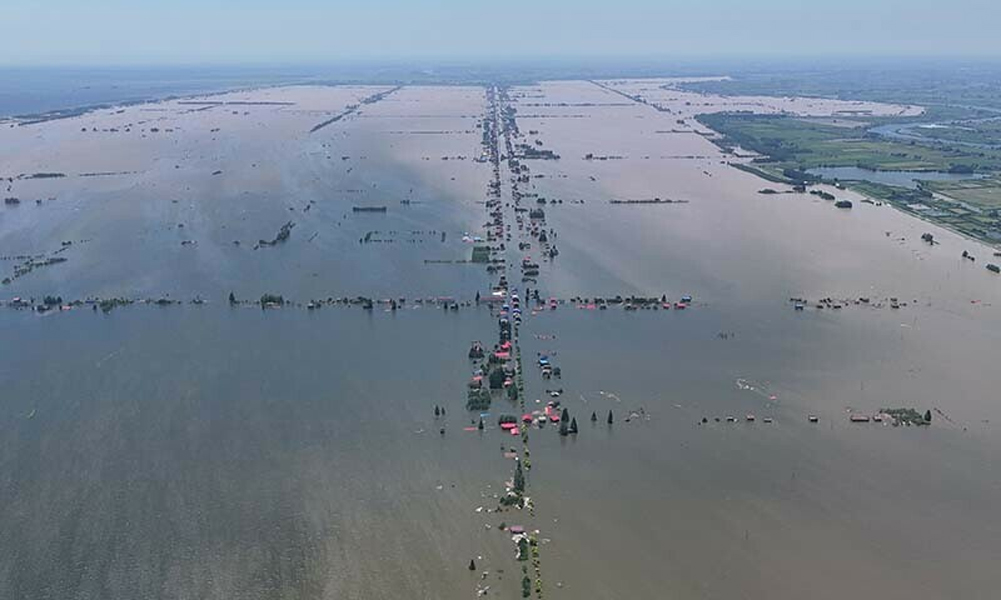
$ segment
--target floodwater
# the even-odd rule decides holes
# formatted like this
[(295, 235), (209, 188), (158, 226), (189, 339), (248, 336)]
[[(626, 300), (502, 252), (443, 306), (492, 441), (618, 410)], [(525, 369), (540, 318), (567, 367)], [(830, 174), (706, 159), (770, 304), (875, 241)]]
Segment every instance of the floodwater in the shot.
[[(470, 312), (445, 319), (427, 310), (393, 319), (330, 311), (321, 314), (235, 309), (227, 314), (214, 311), (120, 311), (105, 318), (83, 311), (25, 324), (20, 314), (1, 315), (3, 331), (23, 334), (3, 345), (2, 534), (0, 560), (4, 598), (393, 598), (466, 597), (472, 578), (465, 566), (472, 555), (503, 566), (509, 543), (487, 531), (472, 508), (486, 502), (480, 495), (498, 487), (504, 462), (495, 441), (461, 435), (461, 399), (468, 365), (464, 353), (451, 351), (465, 345), (485, 319)], [(432, 423), (433, 402), (455, 407), (454, 416)], [(450, 428), (445, 437), (438, 435), (439, 422)]]
[[(150, 104), (0, 131), (0, 174), (65, 172), (64, 179), (14, 179), (9, 192), (23, 203), (0, 209), (0, 255), (49, 254), (70, 240), (64, 263), (37, 268), (0, 289), (4, 302), (15, 296), (204, 298), (205, 305), (119, 307), (107, 314), (82, 308), (46, 314), (0, 308), (0, 596), (44, 598), (468, 598), (488, 584), (491, 596), (519, 597), (521, 573), (502, 521), (539, 530), (547, 598), (844, 598), (991, 598), (999, 584), (1001, 476), (995, 350), (1001, 346), (1001, 280), (983, 268), (994, 250), (844, 191), (828, 190), (856, 201), (850, 212), (810, 195), (756, 193), (772, 185), (731, 167), (693, 115), (728, 108), (727, 99), (674, 91), (669, 81), (555, 82), (511, 89), (519, 130), (562, 158), (526, 161), (533, 176), (521, 190), (563, 202), (544, 206), (561, 255), (540, 265), (541, 296), (693, 295), (686, 311), (559, 308), (526, 315), (520, 334), (529, 404), (559, 385), (563, 402), (583, 426), (576, 437), (560, 438), (553, 427), (531, 432), (532, 468), (528, 476), (536, 514), (488, 514), (513, 466), (500, 450), (512, 441), (491, 420), (510, 407), (496, 402), (484, 433), (463, 431), (468, 343), (495, 340), (495, 319), (486, 307), (415, 307), (414, 297), (485, 295), (496, 278), (466, 260), (483, 228), (491, 164), (478, 162), (485, 90), (473, 87), (404, 87), (315, 132), (309, 129), (389, 87), (276, 88), (197, 99), (241, 104)], [(227, 306), (229, 291), (242, 299), (278, 292), (298, 301), (334, 296), (408, 297), (407, 306), (394, 312), (346, 307), (268, 309)], [(911, 109), (829, 101), (734, 98), (732, 107), (823, 116), (846, 110), (897, 113)], [(848, 414), (897, 407), (936, 409), (930, 428), (848, 423)], [(561, 381), (543, 380), (532, 365), (536, 352), (550, 355), (564, 370)], [(253, 249), (288, 221), (296, 223), (287, 242)], [(684, 201), (670, 204), (610, 204), (656, 197)], [(503, 201), (510, 201), (509, 173), (502, 167)], [(811, 300), (803, 312), (792, 309), (791, 296)], [(378, 206), (386, 213), (354, 213), (352, 206)], [(814, 308), (826, 296), (844, 308)]]

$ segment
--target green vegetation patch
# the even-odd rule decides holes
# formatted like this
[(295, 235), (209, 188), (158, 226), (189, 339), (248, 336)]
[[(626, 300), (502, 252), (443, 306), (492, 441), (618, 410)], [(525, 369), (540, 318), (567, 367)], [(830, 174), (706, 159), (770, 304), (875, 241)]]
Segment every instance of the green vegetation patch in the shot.
[(784, 115), (756, 115), (744, 113), (717, 113), (697, 116), (700, 122), (723, 135), (719, 145), (730, 148), (737, 146), (769, 157), (768, 162), (777, 164), (785, 168), (804, 170), (821, 167), (857, 167), (872, 170), (899, 171), (1001, 172), (1001, 151), (981, 148), (964, 149), (924, 145), (914, 142), (893, 141), (869, 134), (866, 123), (859, 122), (857, 126), (848, 126), (843, 122), (836, 125)]
[(956, 200), (983, 207), (996, 208), (1001, 208), (1001, 177), (990, 177), (992, 178), (958, 181), (931, 181), (922, 183), (922, 187), (930, 191), (942, 194)]
[(489, 246), (475, 246), (472, 251), (472, 256), (471, 261), (475, 263), (486, 263), (490, 261), (490, 257), (491, 251)]
[(841, 122), (835, 125), (783, 115), (755, 115), (747, 113), (721, 113), (698, 116), (699, 121), (723, 135), (715, 142), (726, 150), (738, 146), (764, 156), (747, 164), (733, 164), (736, 168), (752, 173), (772, 182), (799, 185), (817, 182), (819, 178), (808, 173), (810, 169), (824, 167), (855, 167), (872, 171), (938, 171), (958, 173), (990, 173), (989, 177), (956, 181), (922, 181), (918, 189), (881, 184), (864, 180), (841, 180), (843, 184), (878, 201), (885, 201), (910, 214), (948, 227), (965, 235), (995, 245), (1001, 238), (1001, 151), (991, 149), (948, 147), (934, 143), (930, 146), (915, 142), (894, 141), (870, 135), (862, 122), (853, 128)]
[(889, 409), (883, 408), (880, 412), (891, 417), (895, 425), (903, 424), (906, 425), (929, 425), (932, 419), (931, 410), (927, 411), (923, 414), (912, 408), (901, 408)]
[(467, 400), (466, 409), (470, 411), (481, 411), (488, 410), (490, 407), (492, 398), (489, 390), (481, 387), (482, 388), (469, 389), (467, 396)]

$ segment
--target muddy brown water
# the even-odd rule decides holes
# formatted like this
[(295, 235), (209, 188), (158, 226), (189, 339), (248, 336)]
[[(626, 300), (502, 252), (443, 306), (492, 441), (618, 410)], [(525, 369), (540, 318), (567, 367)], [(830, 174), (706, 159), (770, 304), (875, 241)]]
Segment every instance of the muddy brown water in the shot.
[[(472, 296), (494, 282), (481, 266), (425, 262), (467, 259), (472, 247), (461, 236), (481, 234), (490, 165), (478, 162), (483, 89), (407, 87), (312, 136), (309, 129), (375, 88), (296, 88), (237, 93), (223, 98), (296, 103), (191, 111), (185, 104), (142, 105), (2, 132), (2, 173), (66, 172), (66, 179), (15, 181), (13, 192), (29, 202), (0, 210), (0, 254), (47, 253), (72, 239), (65, 263), (38, 269), (0, 290), (4, 297), (45, 295), (204, 298), (207, 304), (36, 314), (4, 308), (0, 313), (0, 596), (42, 598), (467, 598), (482, 584), (503, 598), (520, 595), (520, 568), (500, 521), (539, 529), (548, 598), (994, 597), (999, 555), (998, 388), (999, 280), (983, 269), (993, 250), (857, 197), (849, 212), (809, 195), (756, 193), (769, 184), (722, 164), (727, 158), (695, 131), (664, 135), (682, 117), (640, 105), (519, 107), (519, 126), (563, 156), (559, 161), (532, 161), (531, 191), (565, 202), (545, 208), (561, 254), (539, 275), (542, 296), (641, 294), (696, 297), (687, 311), (579, 310), (568, 305), (526, 316), (521, 336), (530, 404), (554, 387), (582, 427), (576, 438), (560, 438), (553, 427), (531, 432), (534, 516), (485, 514), (513, 466), (500, 452), (511, 436), (461, 431), (472, 416), (463, 411), (469, 341), (495, 339), (494, 318), (486, 308), (377, 310), (228, 308), (226, 294), (253, 299), (268, 291), (301, 300), (330, 296)], [(588, 82), (557, 82), (514, 91), (515, 103), (622, 103), (622, 97)], [(848, 423), (849, 410), (871, 413), (883, 407), (938, 409), (929, 428)], [(883, 304), (793, 311), (792, 296), (879, 299)], [(532, 364), (537, 353), (549, 353), (565, 373), (560, 381), (542, 380)], [(610, 205), (607, 200), (658, 196), (689, 200), (677, 205)], [(297, 223), (288, 243), (253, 251), (288, 219)], [(158, 135), (102, 132), (156, 119)], [(681, 92), (663, 91), (665, 105), (688, 111)], [(387, 205), (386, 214), (353, 214), (354, 205)], [(625, 156), (622, 160), (584, 161), (588, 153)], [(447, 419), (435, 421), (433, 405), (446, 406)], [(130, 174), (78, 177), (87, 171)], [(920, 242), (927, 230), (942, 244)]]

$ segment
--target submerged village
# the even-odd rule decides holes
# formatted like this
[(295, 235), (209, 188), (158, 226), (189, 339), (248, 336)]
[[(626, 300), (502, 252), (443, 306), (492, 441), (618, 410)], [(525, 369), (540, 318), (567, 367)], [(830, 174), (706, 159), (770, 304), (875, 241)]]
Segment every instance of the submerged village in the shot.
[[(698, 340), (723, 355), (746, 335), (740, 294), (747, 290), (773, 319), (799, 319), (774, 328), (838, 327), (841, 322), (891, 323), (893, 337), (917, 328), (930, 310), (989, 310), (1001, 253), (902, 214), (836, 186), (813, 183), (760, 190), (761, 181), (729, 164), (742, 162), (739, 150), (715, 148), (696, 115), (724, 102), (663, 87), (681, 99), (652, 106), (634, 80), (513, 87), (496, 85), (456, 91), (447, 115), (433, 113), (435, 104), (406, 86), (351, 89), (338, 109), (325, 108), (324, 90), (289, 92), (278, 89), (173, 101), (179, 125), (158, 123), (167, 109), (155, 103), (54, 119), (8, 123), (12, 131), (50, 125), (88, 150), (115, 136), (143, 136), (123, 144), (120, 170), (65, 172), (7, 173), (0, 236), (3, 307), (17, 319), (114, 318), (124, 311), (262, 311), (263, 318), (296, 312), (354, 311), (371, 319), (404, 319), (412, 311), (439, 311), (442, 319), (479, 314), (490, 327), (451, 353), (469, 362), (464, 397), (419, 398), (427, 415), (415, 434), (449, 444), (456, 436), (480, 436), (482, 452), (500, 452), (508, 468), (489, 475), (495, 483), (473, 510), (486, 530), (509, 541), (509, 557), (457, 554), (447, 559), (467, 572), (470, 595), (488, 597), (514, 586), (523, 598), (546, 598), (578, 584), (550, 575), (546, 554), (561, 543), (533, 492), (542, 459), (532, 448), (544, 435), (582, 446), (597, 428), (648, 427), (660, 420), (685, 418), (686, 425), (709, 436), (721, 428), (776, 430), (793, 421), (823, 433), (831, 414), (782, 403), (786, 387), (729, 373), (732, 392), (755, 400), (758, 411), (699, 409), (695, 398), (623, 398), (604, 388), (588, 403), (561, 357), (576, 350), (553, 319), (571, 311), (595, 320), (623, 317), (639, 328), (660, 329), (670, 344), (675, 323), (696, 322)], [(692, 214), (724, 195), (700, 191), (718, 181), (744, 186), (745, 199), (797, 217), (823, 219), (817, 229), (859, 227), (841, 217), (864, 215), (865, 250), (887, 247), (895, 260), (958, 272), (943, 297), (919, 293), (912, 280), (879, 273), (884, 285), (860, 284), (850, 276), (822, 277), (840, 266), (830, 246), (803, 252), (825, 253), (817, 274), (793, 262), (763, 283), (737, 263), (748, 248), (763, 249), (764, 261), (782, 261), (774, 235), (755, 237), (739, 219), (720, 217), (711, 235), (749, 241), (719, 254), (678, 232), (702, 227)], [(340, 197), (337, 206), (325, 206), (323, 200), (294, 198), (278, 212), (260, 208), (250, 192), (239, 192), (250, 207), (195, 209), (186, 163), (229, 152), (221, 127), (248, 127), (258, 109), (294, 116), (295, 141), (309, 146), (286, 171), (299, 175), (303, 164), (335, 165), (346, 182), (323, 192)], [(104, 246), (96, 227), (53, 226), (36, 246), (23, 231), (32, 211), (67, 210), (61, 219), (94, 212), (72, 188), (83, 178), (108, 186), (108, 199), (121, 191), (165, 194), (164, 206), (148, 210), (106, 199), (136, 230), (122, 241)], [(847, 427), (928, 430), (938, 426), (967, 429), (940, 398), (914, 396), (905, 404), (839, 408)], [(407, 157), (406, 167), (435, 169), (404, 182), (371, 182), (377, 150), (365, 147), (350, 155), (347, 127), (375, 127), (393, 157), (415, 150), (411, 139), (436, 139), (435, 150)], [(213, 114), (224, 115), (184, 157), (150, 164), (145, 176), (128, 150), (180, 132)], [(421, 178), (480, 189), (462, 208), (464, 220), (481, 226), (457, 228), (420, 189)], [(723, 106), (725, 110), (800, 111), (909, 111), (914, 107), (832, 105), (819, 100), (754, 99)], [(208, 189), (221, 196), (258, 179), (279, 178), (262, 157), (233, 183), (226, 182), (232, 167), (211, 168)], [(161, 259), (194, 272), (182, 287), (154, 284), (130, 294), (128, 283), (158, 270)], [(628, 109), (630, 121), (644, 123), (632, 150), (618, 140), (619, 123), (592, 125), (594, 115)], [(123, 284), (110, 256), (88, 255), (96, 246), (140, 263)], [(418, 106), (414, 114), (366, 118), (404, 98)], [(675, 262), (701, 274), (644, 279)], [(663, 234), (652, 225), (670, 222), (677, 242), (658, 255)], [(585, 123), (594, 129), (562, 146), (550, 141)], [(326, 263), (343, 264), (333, 285), (322, 280)], [(372, 271), (395, 261), (405, 266), (382, 279)], [(212, 271), (241, 263), (238, 276), (215, 278)], [(692, 322), (716, 310), (736, 316)], [(180, 177), (175, 191), (163, 192), (167, 176)], [(67, 289), (57, 284), (63, 278), (84, 282)], [(24, 419), (43, 420), (46, 414), (32, 410)], [(238, 277), (260, 277), (242, 287)], [(313, 256), (292, 253), (319, 247)], [(339, 228), (336, 241), (320, 247)], [(661, 151), (665, 139), (677, 146)]]

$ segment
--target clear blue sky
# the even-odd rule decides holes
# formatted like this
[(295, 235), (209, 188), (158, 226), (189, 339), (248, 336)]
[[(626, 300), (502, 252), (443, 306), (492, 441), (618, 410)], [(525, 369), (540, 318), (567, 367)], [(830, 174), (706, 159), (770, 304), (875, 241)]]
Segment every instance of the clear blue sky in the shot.
[(577, 0), (501, 0), (490, 3), (473, 0), (274, 0), (1, 0), (0, 11), (0, 65), (68, 64), (257, 63), (330, 62), (351, 59), (442, 58), (463, 59), (535, 57), (624, 56), (693, 57), (851, 55), (1001, 57), (1001, 0), (839, 0), (833, 3), (816, 0)]

